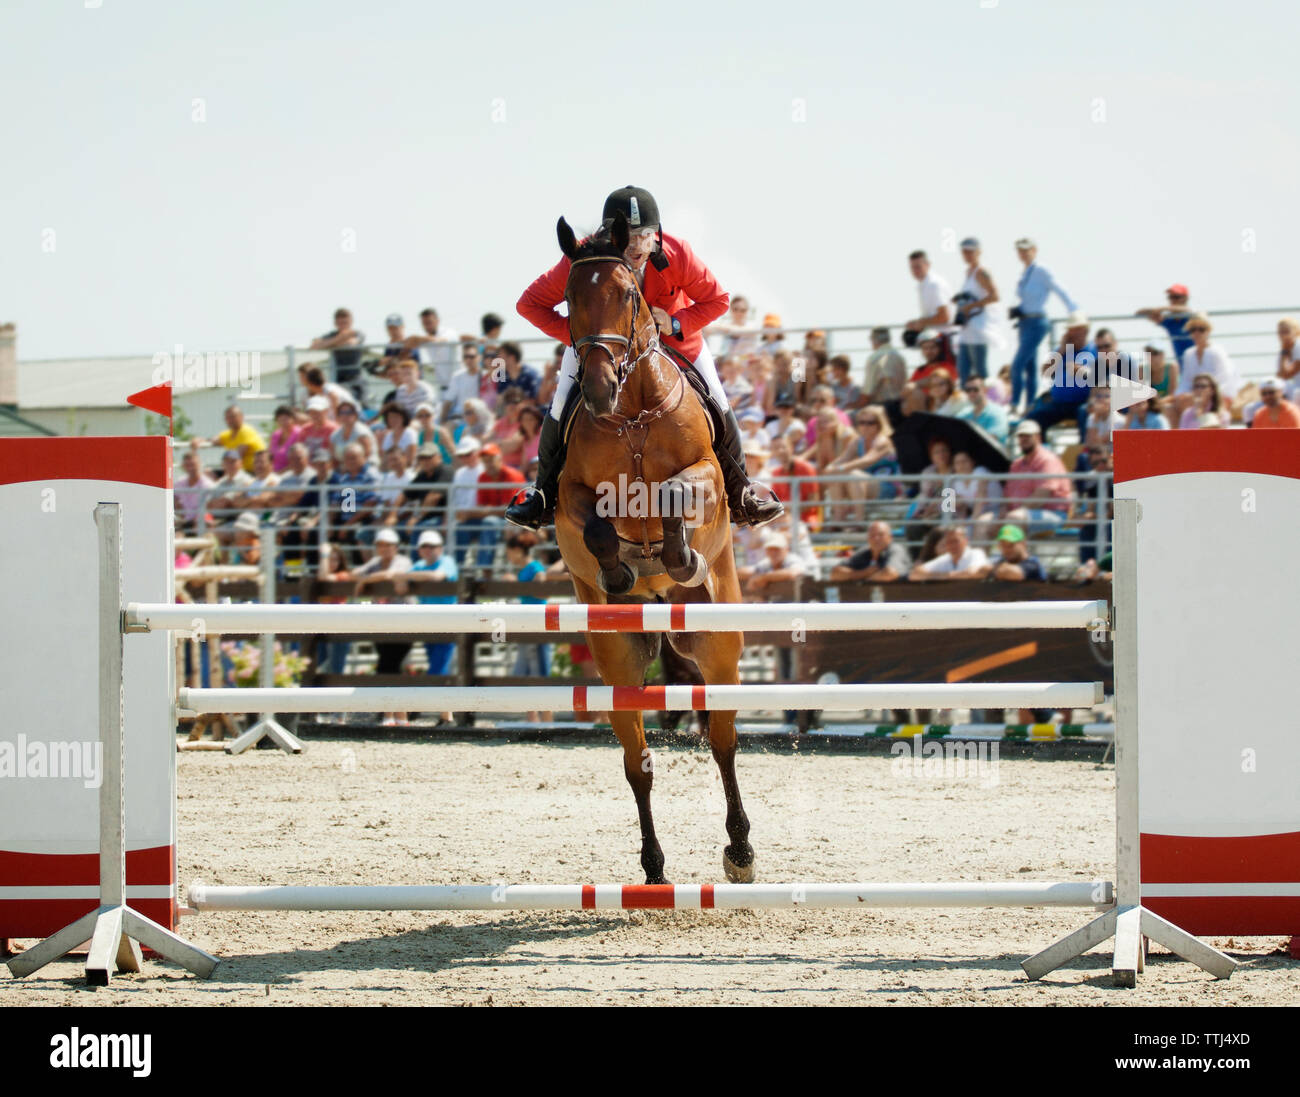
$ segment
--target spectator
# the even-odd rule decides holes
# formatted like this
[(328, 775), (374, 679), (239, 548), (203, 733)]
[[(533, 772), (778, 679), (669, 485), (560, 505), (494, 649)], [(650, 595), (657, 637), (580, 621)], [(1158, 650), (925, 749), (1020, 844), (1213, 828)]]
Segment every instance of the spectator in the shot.
[[(475, 498), (475, 504), (457, 511), (456, 543), (458, 555), (463, 561), (469, 546), (477, 540), (478, 545), (477, 562), (480, 568), (491, 569), (504, 521), (501, 513), (525, 482), (521, 473), (503, 464), (500, 446), (490, 443), (480, 449), (482, 468), (477, 480), (479, 486)], [(502, 483), (509, 485), (505, 487), (485, 487)]]
[(991, 577), (998, 580), (1019, 582), (1024, 581), (1046, 582), (1047, 577), (1039, 558), (1030, 554), (1024, 531), (1018, 525), (1008, 524), (1002, 527), (997, 536), (998, 558), (993, 564)]
[(717, 356), (720, 360), (730, 355), (747, 356), (759, 350), (759, 329), (750, 322), (750, 305), (748, 299), (741, 295), (731, 297), (729, 313), (726, 318), (704, 329), (705, 336), (720, 336)]
[(825, 471), (834, 461), (837, 455), (842, 449), (856, 441), (856, 435), (852, 427), (844, 424), (841, 420), (837, 408), (823, 405), (816, 413), (813, 420), (816, 430), (815, 439), (811, 447), (800, 454), (820, 471)]
[(549, 409), (557, 392), (560, 373), (566, 348), (564, 344), (557, 344), (552, 358), (545, 367), (539, 389), (537, 400), (538, 408)]
[(246, 509), (260, 513), (273, 505), (273, 501), (280, 479), (273, 469), (269, 451), (261, 450), (254, 455), (254, 465), (251, 479), (245, 490), (244, 505)]
[(448, 329), (441, 329), (438, 314), (431, 306), (420, 312), (421, 333), (406, 337), (406, 344), (417, 360), (428, 372), (432, 383), (440, 394), (446, 391), (456, 367), (460, 343), (456, 333)]
[(911, 561), (906, 549), (893, 540), (892, 530), (886, 522), (877, 520), (870, 523), (866, 535), (867, 545), (855, 553), (845, 563), (832, 566), (829, 579), (836, 581), (892, 582), (905, 577), (911, 569)]
[[(1093, 404), (1098, 393), (1105, 393), (1109, 409), (1109, 387), (1111, 378), (1117, 376), (1124, 379), (1139, 379), (1140, 373), (1127, 353), (1118, 349), (1118, 340), (1110, 329), (1102, 328), (1097, 331), (1094, 340), (1096, 355), (1093, 376), (1094, 387), (1088, 399), (1078, 413), (1079, 436), (1084, 437), (1088, 428), (1087, 422), (1093, 409)], [(1110, 437), (1107, 431), (1106, 440)]]
[[(848, 415), (836, 408), (834, 392), (829, 385), (817, 385), (812, 391), (808, 426), (803, 441), (804, 450), (811, 450), (816, 443), (819, 431), (819, 412), (830, 409), (836, 422), (846, 427), (851, 425)], [(826, 421), (824, 416), (820, 421)]]
[(1178, 425), (1178, 429), (1211, 429), (1227, 427), (1230, 421), (1230, 417), (1222, 399), (1218, 385), (1214, 377), (1209, 374), (1201, 373), (1192, 378), (1191, 391), (1191, 402), (1181, 414)]
[[(477, 437), (468, 434), (457, 442), (455, 453), (455, 465), (447, 508), (455, 515), (457, 522), (461, 522), (461, 517), (477, 504), (479, 479), (484, 469), (480, 454), (482, 444)], [(458, 553), (458, 564), (463, 563), (463, 553)]]
[(1122, 413), (1124, 421), (1122, 425), (1125, 429), (1170, 429), (1170, 424), (1163, 414), (1159, 410), (1155, 399), (1137, 401)]
[(482, 400), (468, 400), (465, 406), (462, 423), (456, 428), (455, 437), (458, 442), (465, 436), (475, 436), (481, 443), (492, 439), (495, 419)]
[(320, 367), (304, 363), (298, 370), (299, 378), (308, 394), (308, 403), (312, 397), (320, 396), (326, 398), (327, 404), (326, 409), (331, 419), (336, 417), (339, 400), (357, 400), (356, 394), (334, 382), (328, 381)]
[[(930, 409), (932, 413), (954, 418), (963, 417), (963, 412), (969, 410), (969, 405), (962, 393), (958, 393), (952, 376), (945, 368), (934, 372), (926, 379)], [(982, 376), (974, 379), (982, 380)]]
[(405, 523), (400, 522), (403, 511), (405, 492), (415, 477), (415, 470), (408, 465), (402, 450), (395, 448), (389, 450), (384, 456), (376, 490), (377, 501), (373, 517), (375, 523), (359, 532), (359, 541), (369, 544), (377, 527), (391, 528), (405, 539), (411, 534)]
[(1175, 409), (1185, 411), (1193, 402), (1195, 380), (1208, 375), (1215, 383), (1217, 398), (1228, 409), (1238, 394), (1239, 382), (1235, 367), (1224, 350), (1216, 344), (1210, 343), (1211, 323), (1206, 315), (1198, 313), (1188, 318), (1185, 330), (1192, 340), (1192, 345), (1184, 353), (1181, 360), (1181, 380), (1175, 395)]
[(922, 363), (912, 373), (909, 379), (911, 383), (920, 383), (939, 371), (946, 371), (952, 377), (956, 377), (956, 363), (944, 353), (946, 343), (942, 338), (930, 337), (920, 341), (919, 348), (922, 355)]
[(541, 378), (535, 369), (523, 363), (521, 350), (518, 344), (511, 342), (505, 342), (500, 345), (500, 363), (493, 361), (492, 366), (497, 395), (497, 402), (494, 410), (500, 415), (504, 396), (511, 391), (516, 391), (529, 401), (536, 401), (539, 391)]
[[(399, 551), (399, 536), (392, 529), (383, 529), (376, 536), (373, 556), (351, 574), (356, 582), (356, 595), (360, 598), (368, 585), (393, 582), (399, 592), (407, 589), (401, 578), (412, 570), (412, 560)], [(402, 665), (411, 648), (411, 640), (393, 642), (376, 642), (374, 646), (378, 657), (375, 673), (379, 675), (399, 675)], [(387, 726), (406, 723), (406, 713), (385, 712), (382, 723)], [(389, 602), (388, 596), (373, 597), (374, 603), (381, 604)], [(398, 598), (402, 601), (408, 600), (399, 593)]]
[(927, 562), (914, 564), (909, 574), (910, 581), (923, 582), (933, 580), (976, 580), (986, 578), (992, 566), (983, 550), (970, 546), (965, 530), (957, 526), (948, 526), (943, 528), (939, 543), (941, 553)]
[[(532, 530), (516, 530), (507, 535), (505, 543), (505, 554), (509, 570), (506, 577), (523, 585), (546, 580), (546, 570), (542, 563), (532, 558), (532, 552), (540, 539)], [(544, 643), (525, 642), (516, 645), (516, 657), (512, 674), (518, 677), (549, 677), (551, 668), (551, 645)], [(547, 598), (521, 594), (518, 599), (521, 604), (544, 605)], [(529, 712), (528, 719), (537, 721), (541, 713)], [(549, 722), (551, 713), (545, 713), (543, 722)]]
[[(1064, 521), (1070, 505), (1071, 487), (1066, 470), (1059, 457), (1042, 443), (1041, 430), (1033, 418), (1022, 421), (1016, 428), (1015, 439), (1021, 453), (1012, 463), (1004, 492), (1005, 499), (1013, 507), (1006, 516), (1009, 521), (1029, 526), (1030, 533), (1053, 531)], [(1051, 478), (1035, 479), (1021, 479), (1025, 474), (1047, 474)]]
[(440, 448), (434, 442), (421, 445), (415, 474), (406, 485), (398, 502), (397, 524), (403, 523), (410, 529), (434, 527), (441, 524), (448, 488), (452, 482), (451, 470), (443, 460)]
[(898, 483), (886, 478), (900, 474), (900, 468), (892, 436), (892, 429), (882, 408), (873, 405), (859, 410), (855, 422), (857, 434), (848, 433), (833, 461), (821, 470), (826, 474), (852, 476), (849, 482), (827, 484), (829, 502), (844, 504), (839, 515), (842, 520), (848, 520), (856, 506), (868, 499), (892, 499), (897, 495)]
[(760, 542), (765, 558), (757, 564), (745, 583), (745, 593), (754, 598), (760, 598), (775, 583), (794, 581), (806, 573), (805, 562), (798, 556), (790, 552), (788, 539), (785, 534), (771, 530), (761, 533)]
[(224, 564), (254, 566), (261, 562), (260, 525), (257, 515), (249, 511), (244, 511), (238, 515), (231, 525), (232, 545), (227, 553), (218, 553), (217, 562)]
[(343, 448), (339, 467), (329, 477), (327, 483), (331, 489), (327, 495), (330, 509), (330, 524), (335, 529), (337, 540), (355, 542), (357, 531), (368, 522), (379, 499), (374, 490), (379, 481), (373, 467), (366, 462), (365, 450), (359, 442), (353, 442)]
[(374, 463), (377, 459), (376, 443), (373, 433), (367, 425), (360, 421), (358, 404), (350, 400), (342, 400), (338, 406), (339, 426), (330, 436), (329, 443), (331, 454), (336, 464), (342, 464), (344, 452), (348, 447), (355, 445), (361, 450), (365, 463)]
[(227, 429), (219, 433), (215, 441), (224, 448), (238, 452), (244, 471), (252, 473), (254, 454), (266, 448), (266, 442), (255, 428), (246, 422), (242, 408), (233, 403), (224, 410), (224, 418)]
[(772, 414), (776, 415), (766, 423), (765, 429), (770, 439), (786, 436), (796, 428), (801, 439), (806, 431), (806, 424), (794, 416), (795, 402), (791, 394), (784, 394), (777, 399)]
[(755, 407), (747, 410), (738, 417), (741, 433), (742, 445), (747, 444), (752, 440), (757, 440), (765, 450), (769, 439), (764, 427), (765, 417), (762, 411)]
[(271, 457), (273, 470), (282, 473), (288, 466), (288, 450), (299, 441), (303, 429), (297, 422), (293, 408), (285, 403), (275, 408), (274, 419), (277, 425), (269, 438), (267, 448)]
[(487, 343), (499, 343), (504, 325), (504, 321), (501, 316), (493, 312), (488, 312), (481, 317), (480, 324), (483, 341)]
[(872, 349), (867, 358), (862, 392), (867, 404), (882, 404), (887, 400), (901, 398), (903, 384), (907, 378), (906, 362), (902, 354), (890, 344), (890, 330), (886, 327), (877, 327), (872, 329), (870, 337)]
[(981, 543), (988, 538), (995, 523), (980, 518), (996, 508), (1003, 495), (1001, 483), (983, 466), (977, 466), (971, 455), (962, 450), (952, 456), (954, 476), (948, 484), (953, 493), (953, 515), (973, 521), (972, 537)]
[(379, 362), (375, 368), (375, 372), (385, 372), (389, 367), (397, 364), (399, 360), (410, 358), (410, 349), (405, 345), (404, 322), (400, 314), (393, 313), (388, 316), (385, 321), (388, 339)]
[(985, 379), (975, 377), (969, 378), (962, 388), (968, 400), (966, 405), (955, 417), (969, 421), (980, 427), (1000, 444), (1005, 442), (1008, 425), (1007, 409), (1002, 406), (989, 401)]
[(1262, 405), (1255, 413), (1250, 423), (1251, 428), (1293, 428), (1300, 427), (1300, 409), (1282, 396), (1283, 382), (1280, 377), (1269, 377), (1260, 382), (1259, 389)]
[(831, 386), (837, 407), (845, 412), (857, 409), (863, 402), (861, 390), (851, 382), (851, 363), (848, 355), (836, 355), (829, 361), (832, 373)]
[(820, 513), (815, 505), (818, 497), (818, 488), (813, 479), (818, 471), (805, 460), (795, 457), (789, 438), (785, 436), (779, 436), (770, 442), (770, 462), (767, 470), (773, 494), (786, 505), (791, 502), (791, 478), (799, 478), (799, 497), (803, 519), (815, 528), (819, 523)]
[(1010, 402), (1011, 378), (1011, 365), (1007, 363), (1000, 367), (997, 376), (987, 380), (985, 388), (987, 398), (993, 403), (1002, 407), (1007, 407)]
[(1147, 308), (1138, 310), (1136, 315), (1146, 318), (1163, 327), (1170, 336), (1176, 362), (1181, 363), (1187, 350), (1191, 348), (1193, 341), (1186, 329), (1193, 314), (1188, 306), (1189, 298), (1188, 288), (1182, 283), (1170, 285), (1166, 292), (1167, 303), (1165, 307)]
[(918, 333), (931, 329), (943, 334), (951, 334), (953, 316), (951, 304), (952, 293), (949, 285), (941, 276), (932, 271), (927, 254), (920, 249), (909, 254), (909, 268), (918, 285), (921, 315), (906, 324), (906, 331)]
[(1111, 444), (1112, 431), (1117, 428), (1123, 428), (1126, 422), (1125, 417), (1119, 412), (1112, 410), (1110, 388), (1094, 389), (1087, 406), (1087, 414), (1081, 434), (1086, 444), (1101, 443), (1107, 445)]
[[(1081, 563), (1086, 564), (1109, 551), (1111, 513), (1107, 501), (1104, 514), (1099, 517), (1101, 506), (1101, 480), (1108, 478), (1111, 471), (1111, 449), (1107, 444), (1093, 443), (1085, 448), (1086, 471), (1097, 474), (1078, 480), (1077, 499), (1075, 518), (1079, 520), (1079, 556)], [(1104, 498), (1109, 500), (1111, 493), (1109, 485)]]
[(244, 508), (247, 488), (252, 482), (252, 476), (242, 468), (239, 452), (227, 449), (222, 456), (222, 475), (213, 485), (208, 505), (212, 518), (218, 525), (222, 525)]
[[(331, 640), (325, 637), (316, 637), (317, 666), (336, 676), (344, 672), (351, 645), (347, 640)], [(352, 574), (348, 567), (342, 551), (339, 546), (327, 543), (321, 546), (321, 560), (317, 575), (318, 581), (335, 583), (352, 581)], [(319, 595), (316, 600), (322, 604), (342, 604), (346, 602), (346, 598), (335, 595)]]
[(1086, 341), (1089, 325), (1087, 317), (1076, 311), (1067, 318), (1061, 345), (1054, 354), (1051, 366), (1053, 377), (1051, 388), (1036, 399), (1026, 418), (1035, 422), (1042, 432), (1065, 419), (1077, 419), (1079, 408), (1088, 398), (1095, 377), (1096, 347)]
[(375, 436), (379, 463), (383, 466), (383, 460), (389, 452), (395, 449), (401, 452), (407, 467), (413, 467), (419, 443), (418, 433), (411, 425), (411, 415), (406, 407), (396, 401), (382, 405), (380, 417), (383, 424)]
[[(424, 580), (449, 583), (458, 581), (459, 573), (454, 557), (444, 553), (444, 540), (436, 530), (426, 530), (420, 534), (417, 547), (418, 559), (412, 566), (411, 573), (413, 584), (417, 575)], [(426, 642), (424, 646), (428, 665), (427, 673), (432, 676), (445, 676), (451, 673), (452, 662), (456, 649), (455, 642)], [(445, 595), (416, 594), (418, 602), (427, 605), (453, 605), (458, 602), (455, 594)], [(451, 721), (451, 713), (442, 713), (439, 725)]]
[(210, 497), (209, 493), (216, 483), (203, 470), (196, 450), (188, 449), (182, 457), (183, 478), (174, 486), (174, 503), (181, 519), (181, 526), (186, 532), (201, 533), (206, 527), (205, 513)]
[(432, 386), (420, 379), (418, 365), (413, 359), (396, 363), (398, 384), (392, 396), (392, 401), (401, 406), (406, 412), (409, 420), (421, 404), (431, 404), (436, 409), (439, 399)]
[(466, 343), (461, 346), (461, 365), (451, 377), (448, 385), (444, 407), (444, 418), (449, 419), (460, 418), (463, 414), (465, 403), (471, 399), (482, 399), (484, 382), (488, 379), (483, 376), (481, 356), (478, 347), (472, 343)]
[(785, 349), (784, 332), (780, 315), (773, 313), (769, 313), (764, 316), (760, 333), (759, 352), (773, 355)]
[(1288, 317), (1280, 320), (1277, 325), (1277, 333), (1280, 344), (1277, 365), (1277, 376), (1283, 380), (1288, 381), (1300, 375), (1300, 345), (1297, 345), (1297, 337), (1300, 333), (1300, 327), (1294, 319)]
[(764, 392), (764, 410), (769, 416), (775, 413), (781, 401), (786, 400), (792, 409), (798, 404), (799, 382), (803, 380), (802, 374), (796, 382), (793, 370), (793, 356), (783, 351), (772, 356), (772, 376)]
[(269, 504), (274, 511), (272, 520), (278, 529), (280, 542), (287, 550), (293, 548), (304, 550), (304, 557), (310, 556), (310, 547), (314, 538), (314, 532), (319, 523), (319, 492), (312, 490), (318, 483), (318, 476), (309, 463), (309, 451), (304, 443), (295, 443), (288, 451), (288, 465)]
[(971, 237), (961, 241), (962, 256), (967, 265), (966, 277), (959, 295), (961, 305), (956, 316), (961, 328), (959, 344), (958, 373), (962, 384), (971, 376), (987, 377), (987, 357), (989, 344), (999, 345), (997, 326), (1001, 316), (1000, 296), (990, 274), (980, 266), (981, 249), (978, 239)]
[[(487, 440), (494, 442), (501, 448), (503, 456), (508, 457), (517, 454), (522, 443), (519, 425), (519, 415), (526, 399), (519, 389), (510, 389), (502, 395), (498, 408), (498, 414)], [(507, 464), (517, 467), (516, 463), (507, 459)]]
[(1148, 384), (1155, 389), (1157, 397), (1163, 405), (1177, 390), (1179, 381), (1179, 364), (1175, 361), (1169, 361), (1163, 349), (1148, 344), (1144, 349), (1148, 357)]
[(355, 328), (350, 310), (340, 307), (334, 314), (334, 327), (327, 333), (313, 340), (310, 345), (312, 350), (324, 349), (330, 351), (333, 367), (333, 381), (350, 389), (359, 401), (362, 397), (361, 384), (361, 360), (364, 347), (364, 334)]
[(744, 374), (740, 359), (733, 355), (723, 358), (719, 364), (719, 376), (724, 391), (732, 409), (738, 416), (754, 402), (754, 389), (752, 384)]
[(543, 422), (543, 413), (537, 406), (526, 404), (520, 407), (518, 416), (519, 444), (514, 448), (512, 459), (507, 462), (512, 466), (523, 471), (532, 462), (536, 462), (539, 457), (540, 435)]
[(907, 541), (912, 542), (922, 539), (927, 526), (943, 517), (945, 500), (944, 491), (955, 470), (952, 464), (952, 452), (949, 443), (944, 438), (934, 437), (927, 442), (927, 450), (931, 463), (922, 470), (919, 488), (906, 514), (906, 520), (912, 524), (907, 527)]
[(338, 428), (338, 424), (330, 415), (330, 401), (325, 395), (314, 395), (308, 399), (306, 404), (308, 423), (300, 430), (299, 439), (310, 450), (317, 449), (328, 449), (331, 438)]
[(436, 445), (442, 442), (442, 430), (436, 423), (435, 407), (431, 404), (424, 403), (417, 406), (412, 426), (416, 434), (418, 447), (430, 441)]
[(1011, 310), (1011, 319), (1018, 323), (1018, 348), (1011, 367), (1011, 392), (1008, 406), (1017, 411), (1032, 406), (1037, 396), (1038, 356), (1039, 348), (1050, 331), (1050, 325), (1046, 315), (1047, 300), (1052, 293), (1056, 294), (1069, 312), (1077, 311), (1078, 306), (1047, 269), (1037, 263), (1037, 248), (1034, 240), (1023, 238), (1016, 241), (1016, 251), (1025, 268), (1017, 284), (1018, 305)]

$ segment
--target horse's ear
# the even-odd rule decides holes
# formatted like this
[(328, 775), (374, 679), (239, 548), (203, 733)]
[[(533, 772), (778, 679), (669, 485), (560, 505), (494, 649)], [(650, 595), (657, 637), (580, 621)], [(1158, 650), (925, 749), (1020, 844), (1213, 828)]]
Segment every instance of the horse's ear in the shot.
[(559, 245), (564, 255), (572, 260), (577, 252), (577, 240), (572, 229), (564, 218), (560, 217), (557, 223), (557, 234)]
[(630, 240), (630, 232), (628, 222), (623, 212), (619, 209), (615, 214), (611, 228), (611, 242), (621, 256), (626, 250)]

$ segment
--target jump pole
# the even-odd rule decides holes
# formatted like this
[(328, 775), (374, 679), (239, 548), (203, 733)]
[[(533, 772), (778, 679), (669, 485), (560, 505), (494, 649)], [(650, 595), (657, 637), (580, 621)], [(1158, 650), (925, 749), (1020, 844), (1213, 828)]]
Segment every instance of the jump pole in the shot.
[(516, 910), (651, 909), (930, 908), (1021, 907), (1107, 908), (1113, 904), (1113, 887), (1108, 881), (913, 884), (909, 883), (632, 885), (316, 886), (208, 886), (196, 880), (188, 891), (189, 906), (200, 911), (229, 910), (269, 911)]
[(435, 711), (491, 712), (572, 711), (576, 713), (610, 711), (737, 711), (790, 708), (802, 700), (828, 712), (903, 707), (950, 708), (1083, 708), (1104, 701), (1103, 683), (1077, 683), (818, 684), (811, 693), (808, 686), (774, 684), (626, 687), (406, 687), (226, 688), (178, 690), (178, 711), (182, 714), (237, 712), (392, 712)]
[(516, 635), (555, 632), (708, 632), (737, 630), (787, 632), (796, 627), (806, 631), (996, 629), (1058, 629), (1103, 627), (1109, 615), (1106, 601), (1069, 601), (954, 603), (842, 603), (546, 605), (493, 604), (414, 606), (266, 604), (219, 604), (189, 605), (132, 603), (125, 607), (124, 631), (203, 631), (216, 634), (412, 634), (505, 631)]

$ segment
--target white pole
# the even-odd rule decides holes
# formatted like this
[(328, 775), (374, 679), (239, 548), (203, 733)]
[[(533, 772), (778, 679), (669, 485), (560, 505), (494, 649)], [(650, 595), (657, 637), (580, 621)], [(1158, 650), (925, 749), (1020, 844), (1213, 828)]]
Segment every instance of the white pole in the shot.
[(307, 886), (261, 887), (208, 886), (196, 881), (189, 889), (189, 906), (198, 910), (324, 911), (457, 910), (706, 909), (738, 909), (816, 907), (895, 908), (992, 907), (1105, 907), (1111, 904), (1111, 884), (1103, 881), (1073, 881), (1061, 883), (920, 883), (637, 885)]
[(832, 712), (901, 707), (942, 708), (1086, 708), (1103, 700), (1102, 683), (1081, 683), (1001, 683), (822, 685), (776, 684), (645, 687), (329, 687), (294, 689), (180, 689), (178, 707), (184, 713), (253, 712), (489, 712), (568, 711), (581, 712), (661, 710), (668, 711), (743, 711), (808, 707)]
[(1108, 606), (1103, 600), (1052, 602), (956, 603), (804, 603), (587, 606), (580, 604), (523, 605), (505, 604), (390, 606), (363, 605), (223, 604), (196, 606), (132, 603), (126, 607), (127, 631), (167, 630), (194, 631), (198, 620), (211, 634), (353, 634), (491, 632), (527, 633), (599, 631), (643, 632), (913, 630), (1090, 628), (1108, 617)]

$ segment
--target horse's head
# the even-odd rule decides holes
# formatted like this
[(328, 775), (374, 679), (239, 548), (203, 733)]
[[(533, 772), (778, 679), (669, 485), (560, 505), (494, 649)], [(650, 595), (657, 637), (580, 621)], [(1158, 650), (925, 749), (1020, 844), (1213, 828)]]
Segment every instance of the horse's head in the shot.
[(571, 262), (565, 296), (573, 348), (578, 361), (578, 378), (585, 407), (598, 419), (613, 412), (626, 376), (654, 340), (655, 323), (632, 271), (623, 256), (629, 242), (629, 226), (621, 211), (614, 219), (607, 237), (602, 234), (580, 244), (563, 217), (556, 223), (560, 248)]

